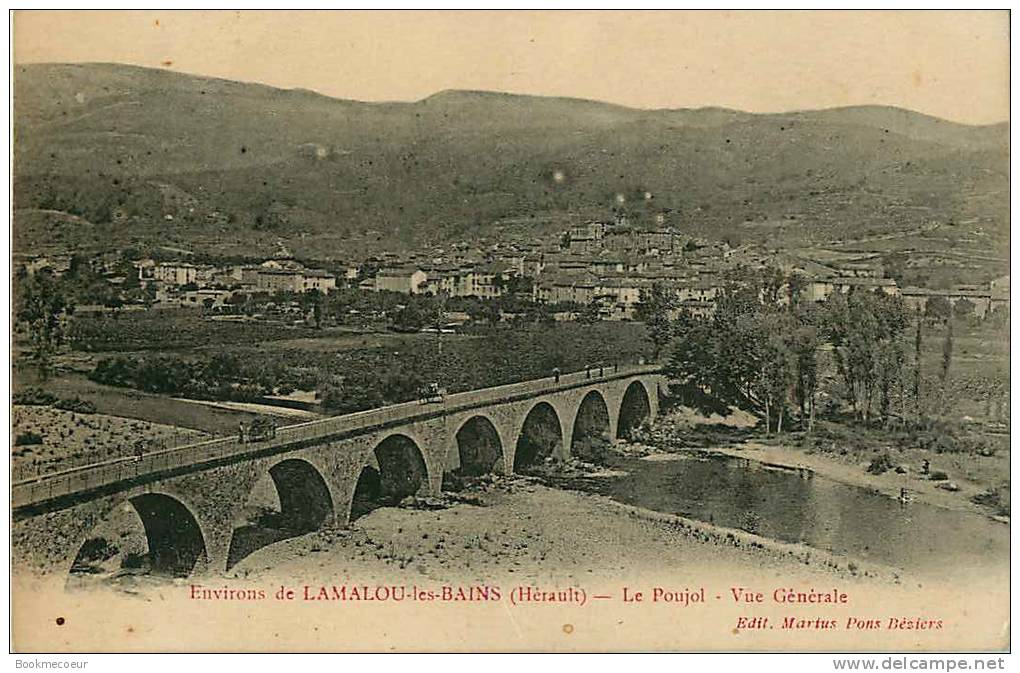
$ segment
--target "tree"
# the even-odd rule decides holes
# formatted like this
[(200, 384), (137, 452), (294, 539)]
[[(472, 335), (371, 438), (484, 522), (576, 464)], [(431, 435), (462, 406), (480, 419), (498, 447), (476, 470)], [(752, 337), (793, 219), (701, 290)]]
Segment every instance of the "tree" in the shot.
[(820, 323), (828, 340), (833, 345), (833, 356), (840, 376), (845, 386), (855, 415), (866, 424), (870, 419), (876, 394), (881, 394), (882, 405), (887, 407), (888, 394), (895, 382), (899, 380), (902, 361), (902, 346), (900, 341), (908, 323), (906, 312), (900, 299), (880, 292), (852, 292), (847, 295), (835, 292), (824, 303)]
[(922, 341), (923, 337), (922, 330), (923, 321), (920, 307), (918, 307), (915, 314), (916, 326), (916, 330), (914, 342), (915, 356), (913, 386), (913, 395), (917, 420), (920, 421), (922, 414), (921, 389), (921, 373)]
[(653, 360), (658, 361), (662, 351), (673, 338), (675, 326), (672, 317), (678, 305), (677, 297), (674, 293), (670, 292), (660, 283), (654, 283), (651, 288), (641, 289), (640, 300), (636, 308), (635, 317), (647, 326), (650, 340), (653, 346)]
[(791, 273), (786, 280), (786, 287), (789, 305), (793, 307), (800, 305), (801, 298), (808, 285), (808, 279), (803, 275), (799, 273)]
[(477, 299), (468, 304), (466, 311), (473, 322), (478, 323), (483, 323), (490, 326), (495, 326), (500, 322), (502, 315), (496, 302), (485, 300)]
[(324, 300), (323, 293), (317, 289), (313, 288), (300, 294), (298, 299), (306, 315), (311, 311), (312, 317), (312, 322), (317, 329), (321, 329), (323, 317), (323, 306)]
[(940, 411), (944, 411), (947, 392), (947, 386), (953, 353), (953, 342), (954, 338), (953, 331), (953, 323), (950, 319), (947, 323), (947, 327), (943, 345), (943, 351), (942, 364), (940, 374), (941, 394), (942, 402)]
[(782, 432), (785, 411), (791, 388), (794, 382), (796, 358), (789, 341), (791, 325), (788, 314), (774, 313), (763, 315), (761, 328), (766, 340), (762, 351), (763, 359), (760, 385), (762, 398), (765, 406), (766, 434), (770, 432), (773, 416), (776, 420), (775, 428), (778, 433)]
[(414, 301), (412, 301), (400, 309), (393, 315), (392, 322), (393, 327), (399, 331), (420, 331), (428, 322), (428, 317)]
[(730, 405), (763, 415), (767, 433), (774, 427), (781, 431), (791, 388), (795, 385), (797, 357), (790, 340), (796, 320), (794, 316), (776, 305), (763, 303), (760, 288), (750, 285), (741, 285), (729, 289), (718, 297), (713, 318), (706, 320), (682, 320), (683, 328), (677, 330), (666, 371), (684, 399), (704, 412), (726, 412)]
[(818, 383), (818, 374), (817, 353), (819, 346), (818, 330), (812, 325), (801, 324), (796, 328), (791, 336), (789, 346), (793, 357), (794, 369), (794, 399), (800, 410), (800, 426), (808, 432), (812, 432), (815, 413), (815, 400)]
[(74, 307), (73, 303), (56, 279), (47, 271), (40, 271), (33, 275), (21, 277), (17, 285), (17, 307), (16, 316), (26, 327), (29, 335), (32, 351), (32, 356), (43, 378), (49, 376), (52, 357), (64, 342), (66, 320), (73, 313)]
[(965, 318), (974, 316), (976, 307), (975, 303), (966, 298), (960, 298), (953, 306), (953, 313), (956, 317)]
[(946, 297), (940, 296), (935, 296), (926, 300), (925, 305), (925, 311), (926, 317), (930, 320), (937, 320), (944, 321), (949, 319), (952, 314), (952, 305)]
[(594, 324), (600, 320), (600, 306), (597, 300), (593, 300), (583, 307), (578, 313), (577, 319), (580, 323), (588, 325)]
[(685, 404), (693, 407), (704, 413), (726, 413), (727, 407), (718, 390), (723, 387), (722, 379), (723, 375), (719, 360), (724, 345), (712, 335), (712, 325), (709, 321), (693, 320), (683, 329), (677, 331), (676, 337), (672, 344), (671, 354), (665, 368), (670, 381), (671, 394), (676, 395)]
[(506, 294), (523, 299), (531, 300), (534, 292), (534, 280), (526, 276), (511, 275), (508, 280), (504, 282)]

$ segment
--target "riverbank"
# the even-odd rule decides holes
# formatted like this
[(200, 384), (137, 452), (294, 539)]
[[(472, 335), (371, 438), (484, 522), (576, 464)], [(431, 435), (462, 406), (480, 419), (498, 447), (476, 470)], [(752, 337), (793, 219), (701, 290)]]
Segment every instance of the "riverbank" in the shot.
[[(1008, 446), (987, 456), (965, 453), (943, 453), (921, 448), (863, 446), (852, 442), (823, 451), (801, 446), (802, 432), (764, 438), (763, 433), (752, 433), (753, 419), (742, 413), (728, 419), (699, 417), (688, 409), (680, 409), (659, 418), (644, 446), (635, 447), (653, 456), (660, 453), (683, 452), (718, 454), (752, 460), (766, 465), (808, 471), (847, 485), (866, 488), (893, 498), (902, 498), (948, 509), (980, 514), (1005, 523), (1009, 523), (1009, 468), (1010, 452)], [(889, 469), (878, 475), (868, 470), (871, 462), (887, 453), (890, 459)], [(930, 476), (942, 472), (946, 478), (934, 480)], [(636, 448), (624, 446), (622, 450), (634, 454)], [(988, 502), (988, 494), (995, 494), (995, 501)], [(716, 441), (706, 442), (698, 434)], [(727, 437), (726, 428), (734, 431)]]
[(397, 572), (408, 581), (477, 583), (496, 582), (611, 582), (620, 575), (658, 573), (671, 568), (709, 568), (735, 576), (756, 572), (782, 576), (791, 573), (816, 580), (837, 577), (853, 581), (897, 582), (899, 574), (893, 569), (842, 559), (802, 545), (791, 545), (685, 518), (621, 504), (603, 496), (548, 487), (524, 476), (499, 479), (491, 486), (470, 495), (471, 503), (457, 503), (441, 510), (380, 508), (354, 522), (349, 530), (329, 530), (277, 543), (253, 553), (228, 572), (228, 576), (311, 580), (325, 573), (374, 581), (391, 581)]
[[(975, 482), (965, 477), (966, 469), (958, 460), (940, 460), (940, 469), (945, 469), (950, 478), (943, 482), (931, 481), (909, 471), (901, 474), (891, 470), (879, 475), (867, 473), (868, 460), (844, 461), (829, 454), (809, 453), (795, 447), (767, 444), (755, 441), (749, 441), (743, 444), (715, 449), (694, 449), (698, 451), (711, 452), (752, 460), (766, 465), (794, 469), (805, 469), (824, 477), (847, 485), (867, 488), (892, 498), (901, 498), (905, 489), (908, 500), (952, 510), (975, 513), (1008, 524), (1009, 518), (995, 514), (986, 507), (974, 503), (971, 498), (987, 491), (990, 486), (987, 482)], [(903, 456), (905, 462), (921, 464), (926, 458), (926, 452), (918, 450), (911, 455)], [(947, 491), (939, 486), (943, 483), (952, 483), (959, 487), (959, 491)]]
[[(345, 530), (325, 530), (276, 543), (254, 553), (225, 574), (166, 581), (143, 576), (125, 577), (118, 592), (103, 584), (68, 592), (34, 578), (15, 577), (16, 642), (24, 652), (45, 644), (57, 650), (74, 645), (92, 650), (172, 649), (185, 642), (190, 649), (243, 650), (273, 648), (314, 650), (415, 649), (488, 650), (755, 649), (759, 650), (998, 649), (1006, 641), (998, 626), (1008, 621), (1008, 604), (1001, 589), (1009, 574), (985, 568), (957, 568), (951, 578), (890, 577), (841, 558), (834, 568), (827, 554), (796, 545), (782, 545), (707, 524), (631, 507), (595, 495), (546, 487), (524, 477), (507, 477), (467, 494), (444, 509), (380, 508), (360, 518)], [(845, 602), (783, 603), (789, 595), (845, 597)], [(888, 627), (905, 621), (939, 623), (939, 628), (921, 631)], [(866, 617), (881, 621), (881, 629), (861, 632), (849, 620)], [(792, 624), (833, 623), (832, 629), (785, 625)], [(772, 620), (768, 626), (752, 627), (751, 617)]]

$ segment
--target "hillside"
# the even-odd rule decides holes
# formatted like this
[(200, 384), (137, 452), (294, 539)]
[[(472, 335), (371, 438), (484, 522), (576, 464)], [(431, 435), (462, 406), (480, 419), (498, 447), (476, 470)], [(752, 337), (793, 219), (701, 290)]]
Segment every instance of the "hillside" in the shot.
[[(1008, 235), (1008, 125), (970, 127), (895, 108), (860, 107), (763, 115), (721, 109), (639, 110), (590, 101), (449, 90), (413, 103), (368, 103), (330, 98), (304, 90), (286, 90), (122, 65), (18, 65), (15, 69), (15, 248), (20, 251), (152, 241), (189, 248), (259, 254), (284, 241), (298, 254), (342, 257), (384, 247), (394, 248), (442, 240), (554, 232), (572, 218), (607, 217), (621, 194), (636, 218), (666, 211), (670, 223), (704, 236), (767, 242), (780, 247), (813, 246), (903, 234), (901, 250), (924, 242), (1000, 255)], [(923, 241), (916, 233), (934, 222), (941, 225)]]

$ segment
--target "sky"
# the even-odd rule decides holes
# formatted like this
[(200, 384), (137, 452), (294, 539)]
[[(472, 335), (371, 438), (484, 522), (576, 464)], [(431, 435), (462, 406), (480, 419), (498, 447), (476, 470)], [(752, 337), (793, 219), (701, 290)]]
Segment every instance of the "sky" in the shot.
[(118, 62), (290, 88), (307, 88), (330, 96), (368, 101), (417, 100), (444, 89), (477, 89), (594, 99), (641, 108), (728, 107), (759, 113), (865, 104), (894, 105), (968, 124), (1004, 122), (1009, 118), (1009, 20), (1007, 11), (826, 11), (810, 12), (698, 11), (364, 11), (109, 11), (18, 11), (14, 18), (14, 62)]

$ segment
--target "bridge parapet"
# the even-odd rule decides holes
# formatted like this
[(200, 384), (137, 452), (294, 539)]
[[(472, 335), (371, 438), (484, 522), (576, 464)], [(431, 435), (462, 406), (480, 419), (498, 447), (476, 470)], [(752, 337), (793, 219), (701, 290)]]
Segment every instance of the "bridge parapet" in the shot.
[(658, 373), (661, 369), (657, 364), (617, 367), (605, 367), (545, 378), (449, 395), (440, 403), (422, 404), (414, 401), (279, 428), (272, 439), (244, 443), (234, 437), (215, 439), (149, 453), (139, 457), (126, 457), (15, 482), (12, 486), (12, 507), (16, 510), (30, 508), (36, 504), (98, 490), (120, 483), (196, 469), (203, 469), (251, 455), (265, 455), (286, 451), (290, 447), (327, 437), (350, 435), (517, 399), (524, 399), (571, 389), (595, 383)]

